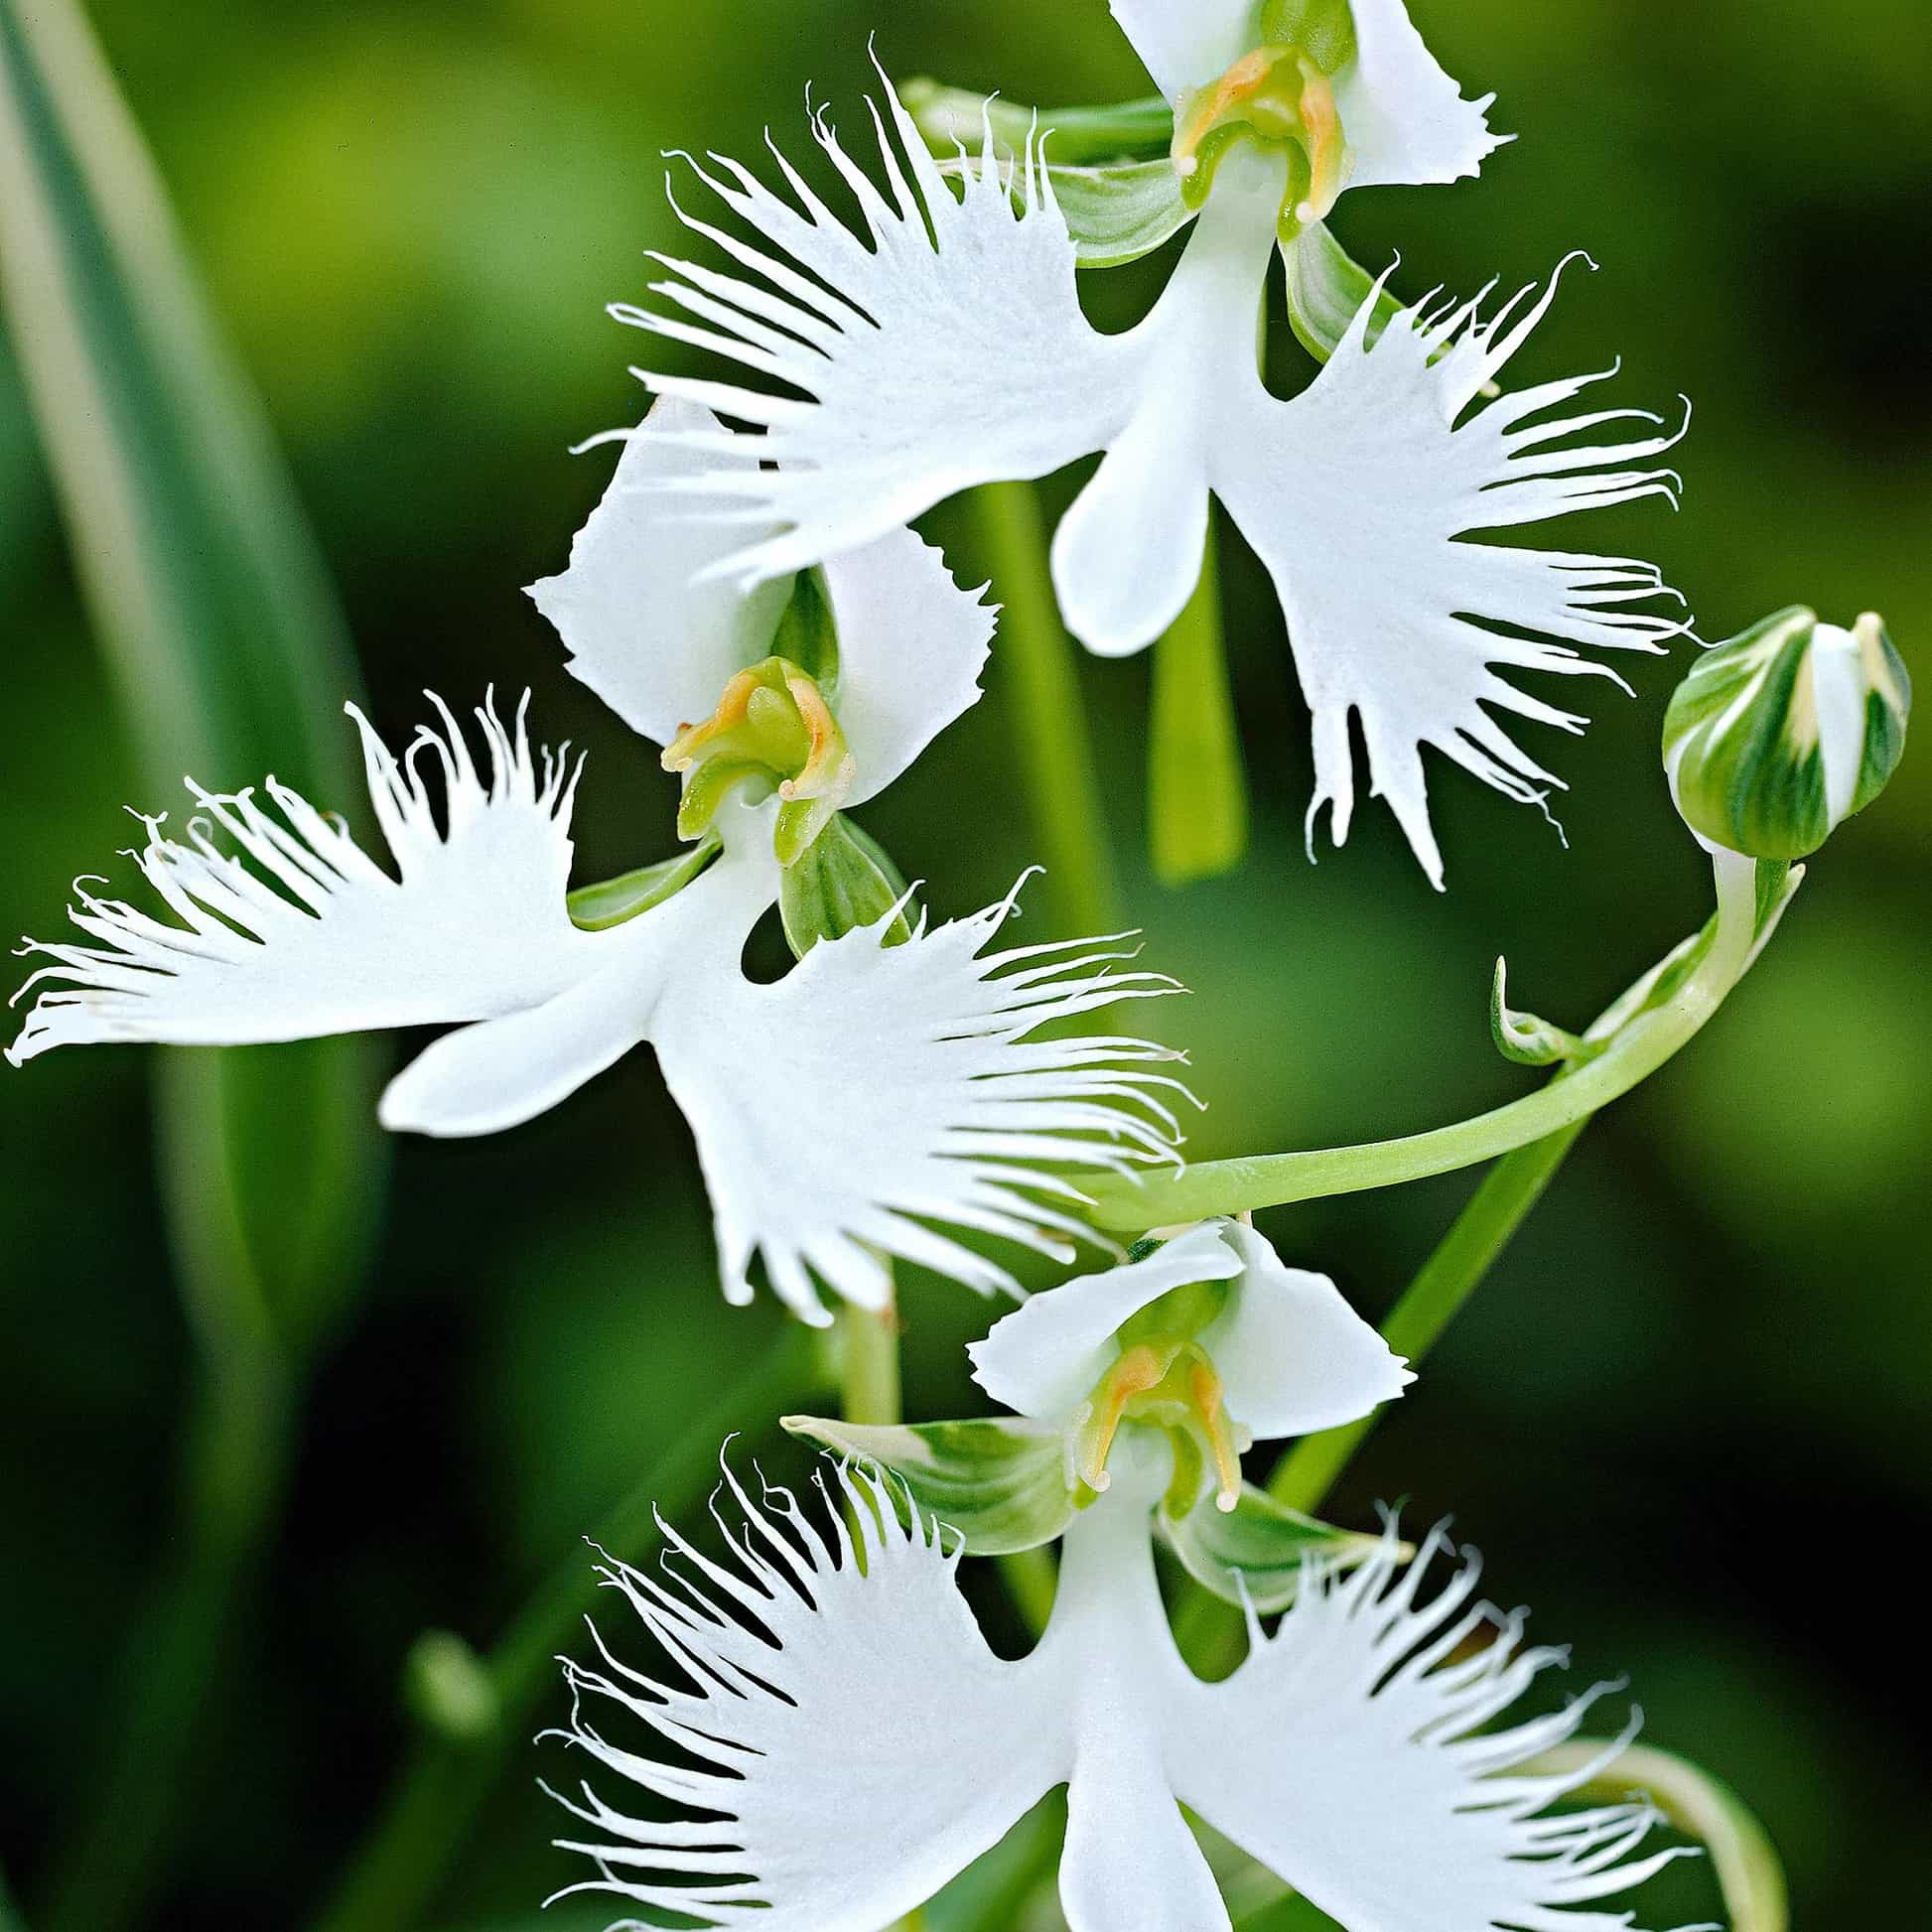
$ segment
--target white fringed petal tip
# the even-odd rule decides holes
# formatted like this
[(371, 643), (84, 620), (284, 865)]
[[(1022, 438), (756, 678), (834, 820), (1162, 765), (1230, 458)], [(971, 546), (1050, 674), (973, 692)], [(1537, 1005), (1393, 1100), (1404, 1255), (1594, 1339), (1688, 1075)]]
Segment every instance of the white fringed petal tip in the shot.
[(778, 801), (729, 803), (718, 819), (724, 852), (676, 896), (618, 926), (587, 932), (571, 922), (566, 900), (576, 764), (531, 746), (520, 705), (510, 726), (487, 703), (476, 713), (488, 754), (480, 763), (441, 702), (437, 718), (398, 759), (357, 713), (372, 804), (389, 852), (386, 871), (344, 828), (286, 785), (222, 796), (190, 786), (201, 812), (178, 841), (153, 821), (137, 862), (164, 916), (77, 886), (72, 921), (89, 943), (28, 943), (47, 960), (15, 997), (39, 996), (7, 1056), (17, 1064), (57, 1046), (118, 1040), (230, 1045), (430, 1024), (454, 1026), (390, 1082), (379, 1107), (385, 1127), (446, 1137), (499, 1132), (556, 1105), (638, 1043), (651, 1042), (692, 1129), (713, 1201), (726, 1294), (748, 1300), (755, 1256), (777, 1294), (807, 1321), (830, 1320), (818, 1287), (869, 1307), (888, 1295), (882, 1255), (910, 1259), (983, 1292), (1018, 1291), (1009, 1270), (965, 1245), (956, 1232), (996, 1236), (1070, 1263), (1088, 1231), (1069, 1168), (1123, 1173), (1177, 1159), (1178, 1125), (1167, 1098), (1190, 1095), (1163, 1066), (1184, 1057), (1152, 1041), (1113, 1034), (1037, 1040), (1037, 1030), (1111, 1006), (1181, 990), (1163, 976), (1120, 967), (1132, 954), (1112, 938), (991, 950), (1019, 897), (888, 947), (888, 919), (819, 946), (779, 983), (754, 985), (741, 967), (746, 939), (779, 895), (770, 821)]
[[(626, 1600), (662, 1654), (646, 1671), (619, 1661), (600, 1636), (596, 1666), (566, 1665), (574, 1712), (563, 1737), (607, 1776), (646, 1793), (649, 1816), (632, 1816), (587, 1782), (563, 1803), (587, 1829), (559, 1843), (591, 1861), (596, 1874), (573, 1886), (717, 1926), (776, 1932), (872, 1932), (927, 1899), (1057, 1784), (1070, 1787), (1059, 1890), (1071, 1931), (1228, 1932), (1229, 1915), (1178, 1807), (1184, 1805), (1352, 1932), (1611, 1932), (1632, 1920), (1587, 1908), (1641, 1883), (1681, 1852), (1641, 1850), (1656, 1815), (1637, 1803), (1551, 1815), (1600, 1764), (1559, 1776), (1527, 1773), (1529, 1760), (1575, 1735), (1597, 1690), (1549, 1715), (1490, 1729), (1561, 1653), (1522, 1644), (1522, 1620), (1474, 1601), (1477, 1566), (1466, 1559), (1426, 1601), (1422, 1582), (1449, 1546), (1433, 1534), (1406, 1572), (1395, 1531), (1351, 1574), (1316, 1564), (1272, 1637), (1250, 1618), (1250, 1657), (1226, 1682), (1201, 1684), (1175, 1653), (1154, 1572), (1144, 1496), (1105, 1497), (1070, 1527), (1055, 1607), (1039, 1647), (1015, 1664), (992, 1655), (956, 1587), (957, 1544), (878, 1473), (850, 1465), (818, 1473), (824, 1507), (807, 1510), (782, 1489), (756, 1500), (726, 1471), (738, 1521), (721, 1564), (668, 1528), (661, 1575), (607, 1562), (602, 1580)], [(635, 1745), (605, 1733), (606, 1717), (640, 1729)]]
[(1266, 1238), (1235, 1221), (1216, 1217), (1172, 1238), (1150, 1255), (1035, 1296), (969, 1347), (976, 1381), (996, 1400), (1038, 1421), (1063, 1422), (1084, 1401), (1116, 1358), (1112, 1338), (1125, 1322), (1173, 1289), (1201, 1282), (1227, 1281), (1230, 1291), (1221, 1311), (1196, 1338), (1221, 1377), (1227, 1415), (1259, 1440), (1299, 1435), (1352, 1421), (1399, 1395), (1414, 1377), (1373, 1328), (1351, 1310), (1329, 1277), (1286, 1267)]

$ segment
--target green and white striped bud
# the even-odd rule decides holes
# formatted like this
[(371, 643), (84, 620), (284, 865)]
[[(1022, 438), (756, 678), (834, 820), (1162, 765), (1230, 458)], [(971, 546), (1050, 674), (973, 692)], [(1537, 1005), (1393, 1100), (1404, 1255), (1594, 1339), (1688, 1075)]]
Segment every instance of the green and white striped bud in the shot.
[(1886, 785), (1902, 754), (1910, 703), (1910, 678), (1878, 616), (1864, 613), (1850, 629), (1822, 622), (1810, 609), (1793, 606), (1704, 654), (1676, 691), (1665, 719), (1662, 754), (1679, 811), (1694, 831), (1713, 845), (1762, 860), (1796, 860), (1816, 851), (1840, 823), (1871, 802)]

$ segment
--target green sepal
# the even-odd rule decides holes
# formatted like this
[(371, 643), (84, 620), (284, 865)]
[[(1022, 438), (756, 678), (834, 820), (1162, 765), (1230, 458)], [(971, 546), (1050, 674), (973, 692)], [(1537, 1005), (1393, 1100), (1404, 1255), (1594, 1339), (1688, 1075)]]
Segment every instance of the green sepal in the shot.
[[(785, 935), (795, 957), (802, 958), (820, 939), (835, 938), (883, 919), (905, 897), (906, 887), (897, 867), (879, 844), (843, 814), (836, 812), (804, 851), (781, 872), (779, 909)], [(911, 927), (902, 908), (883, 933), (881, 944), (896, 945), (910, 939)]]
[(1544, 1066), (1585, 1056), (1589, 1049), (1585, 1039), (1533, 1014), (1511, 1008), (1507, 1001), (1505, 960), (1499, 955), (1493, 975), (1490, 1002), (1490, 1023), (1494, 1043), (1501, 1055), (1519, 1064)]
[(1194, 217), (1195, 210), (1187, 206), (1173, 164), (1166, 159), (1090, 166), (1048, 164), (1048, 180), (1076, 249), (1076, 265), (1083, 268), (1102, 268), (1127, 264), (1156, 250)]
[(1047, 138), (1050, 161), (1063, 166), (1100, 165), (1168, 158), (1173, 134), (1173, 108), (1164, 96), (1156, 95), (1119, 103), (1041, 109), (1003, 97), (949, 86), (927, 77), (915, 77), (897, 85), (898, 97), (933, 155), (943, 161), (981, 153), (986, 129), (990, 126), (997, 153), (1005, 160), (1024, 153), (1030, 139)]
[(1403, 305), (1384, 285), (1377, 293), (1374, 278), (1351, 258), (1325, 224), (1318, 220), (1305, 224), (1293, 242), (1282, 245), (1289, 322), (1299, 342), (1317, 360), (1326, 362), (1340, 344), (1364, 303), (1374, 294), (1376, 303), (1367, 327), (1367, 343), (1372, 345)]
[(968, 1555), (1012, 1555), (1048, 1544), (1060, 1536), (1074, 1512), (1061, 1431), (1050, 1425), (1020, 1418), (991, 1418), (906, 1426), (859, 1426), (815, 1417), (791, 1416), (781, 1419), (785, 1431), (846, 1456), (857, 1457), (892, 1472), (915, 1505), (958, 1534)]
[[(1282, 245), (1288, 318), (1295, 337), (1316, 361), (1328, 361), (1366, 301), (1375, 298), (1365, 331), (1364, 347), (1373, 345), (1388, 325), (1406, 306), (1384, 283), (1378, 291), (1375, 278), (1353, 260), (1322, 221), (1306, 223), (1295, 237)], [(1501, 393), (1498, 383), (1485, 383), (1479, 393), (1491, 399)]]
[(1204, 1487), (1191, 1507), (1180, 1513), (1163, 1504), (1158, 1519), (1166, 1539), (1187, 1573), (1206, 1589), (1227, 1602), (1251, 1605), (1258, 1614), (1269, 1614), (1285, 1608), (1294, 1600), (1308, 1557), (1351, 1566), (1367, 1559), (1382, 1544), (1378, 1536), (1344, 1531), (1291, 1509), (1256, 1486), (1244, 1483), (1234, 1510), (1223, 1512)]
[(837, 628), (828, 588), (822, 570), (816, 567), (797, 573), (768, 647), (768, 655), (781, 657), (800, 668), (814, 680), (829, 706), (837, 703), (840, 657)]
[(697, 845), (666, 860), (606, 881), (579, 888), (567, 895), (567, 909), (574, 925), (593, 932), (613, 928), (666, 901), (705, 871), (723, 848), (717, 834), (708, 831)]
[(913, 80), (900, 87), (900, 97), (934, 157), (956, 169), (967, 156), (977, 167), (989, 126), (999, 162), (1010, 169), (1035, 141), (1046, 159), (1050, 187), (1075, 246), (1079, 267), (1124, 265), (1157, 249), (1193, 217), (1169, 154), (1173, 129), (1172, 105), (1160, 96), (1128, 103), (1043, 110), (926, 80)]

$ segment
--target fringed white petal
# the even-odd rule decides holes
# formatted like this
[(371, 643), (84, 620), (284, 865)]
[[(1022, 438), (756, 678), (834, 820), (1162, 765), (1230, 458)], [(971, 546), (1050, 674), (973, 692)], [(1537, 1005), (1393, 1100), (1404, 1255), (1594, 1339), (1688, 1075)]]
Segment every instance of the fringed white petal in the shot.
[[(788, 194), (774, 194), (739, 163), (718, 157), (690, 169), (759, 243), (678, 209), (687, 226), (729, 253), (742, 275), (666, 260), (673, 279), (653, 287), (663, 302), (688, 311), (699, 294), (712, 304), (704, 329), (662, 309), (619, 311), (635, 327), (720, 353), (763, 383), (803, 391), (809, 402), (759, 386), (638, 371), (654, 389), (762, 427), (771, 468), (756, 474), (730, 464), (680, 488), (680, 493), (729, 504), (741, 545), (725, 567), (752, 581), (789, 572), (878, 538), (946, 496), (981, 482), (1041, 476), (1105, 445), (1121, 417), (1132, 379), (1124, 380), (1115, 344), (1085, 324), (1075, 290), (1075, 253), (1036, 147), (1029, 145), (1015, 195), (989, 130), (980, 156), (944, 176), (887, 82), (884, 100), (894, 133), (871, 102), (883, 191), (850, 159), (827, 123), (814, 121), (815, 137), (861, 207), (861, 232), (845, 225), (774, 149)], [(678, 432), (665, 439), (705, 455), (731, 455), (734, 445), (716, 433)]]
[[(664, 1526), (669, 1551), (660, 1576), (607, 1561), (602, 1579), (625, 1597), (662, 1654), (641, 1671), (604, 1653), (598, 1669), (567, 1665), (575, 1709), (566, 1737), (609, 1775), (565, 1802), (589, 1830), (559, 1843), (592, 1859), (600, 1875), (578, 1886), (715, 1927), (758, 1927), (759, 1932), (873, 1932), (916, 1906), (1008, 1830), (1062, 1775), (1064, 1725), (1039, 1696), (1039, 1673), (1001, 1663), (989, 1651), (956, 1587), (957, 1547), (876, 1473), (850, 1466), (820, 1479), (827, 1508), (806, 1512), (782, 1489), (755, 1501), (726, 1469), (738, 1523), (718, 1519), (733, 1552), (719, 1564)], [(609, 1800), (613, 1779), (641, 1788), (641, 1817)], [(607, 1732), (612, 1722), (638, 1734), (635, 1749)], [(662, 1819), (664, 1801), (696, 1816)]]
[(1629, 1916), (1583, 1909), (1638, 1885), (1681, 1852), (1639, 1850), (1657, 1815), (1636, 1804), (1548, 1816), (1548, 1809), (1586, 1778), (1521, 1775), (1530, 1758), (1575, 1734), (1597, 1692), (1587, 1693), (1554, 1715), (1487, 1730), (1563, 1653), (1522, 1645), (1522, 1620), (1473, 1601), (1478, 1566), (1467, 1559), (1433, 1599), (1419, 1599), (1425, 1573), (1448, 1544), (1438, 1531), (1405, 1572), (1393, 1528), (1374, 1557), (1349, 1575), (1316, 1566), (1271, 1639), (1251, 1617), (1251, 1658), (1224, 1684), (1191, 1688), (1165, 1741), (1177, 1797), (1351, 1932), (1628, 1932)]
[(1177, 1287), (1238, 1276), (1244, 1264), (1221, 1236), (1226, 1223), (1217, 1219), (1187, 1230), (1143, 1259), (1072, 1280), (1028, 1302), (996, 1323), (985, 1338), (968, 1345), (975, 1380), (997, 1401), (1022, 1414), (1044, 1422), (1063, 1422), (1082, 1403), (1114, 1360), (1113, 1335), (1132, 1316)]
[(749, 1299), (751, 1258), (761, 1253), (772, 1288), (806, 1320), (828, 1321), (815, 1282), (862, 1306), (884, 1306), (891, 1292), (880, 1255), (901, 1256), (985, 1292), (1016, 1291), (1009, 1272), (928, 1223), (992, 1234), (1068, 1261), (1076, 1238), (1093, 1238), (1077, 1213), (1083, 1198), (1053, 1168), (1062, 1165), (1122, 1173), (1175, 1160), (1176, 1124), (1163, 1094), (1186, 1091), (1153, 1066), (1184, 1057), (1145, 1039), (1112, 1035), (1034, 1040), (1036, 1029), (1121, 1002), (1179, 990), (1161, 975), (1115, 969), (1124, 954), (1108, 939), (986, 952), (1015, 907), (1018, 889), (1005, 902), (893, 947), (881, 944), (886, 921), (817, 945), (782, 981), (760, 987), (731, 975), (669, 988), (650, 1027), (669, 1087), (692, 1125), (712, 1200), (728, 1297)]
[[(709, 410), (665, 397), (653, 405), (640, 432), (625, 440), (617, 469), (602, 499), (573, 541), (567, 570), (530, 586), (528, 594), (557, 630), (569, 652), (569, 669), (640, 735), (663, 747), (685, 726), (711, 715), (730, 676), (766, 655), (787, 592), (779, 582), (752, 590), (701, 578), (704, 571), (744, 543), (746, 534), (697, 517), (664, 499), (664, 486), (707, 470), (757, 472), (759, 444), (750, 437), (730, 438)], [(660, 437), (710, 433), (721, 446), (703, 456)]]
[(1443, 184), (1477, 174), (1484, 158), (1511, 137), (1492, 134), (1485, 119), (1494, 94), (1470, 101), (1431, 55), (1402, 0), (1350, 0), (1358, 53), (1336, 75), (1336, 104), (1352, 160), (1349, 186)]
[(1243, 1264), (1231, 1299), (1199, 1338), (1221, 1376), (1227, 1413), (1260, 1440), (1295, 1436), (1351, 1423), (1401, 1394), (1414, 1377), (1380, 1334), (1349, 1306), (1330, 1277), (1286, 1266), (1268, 1241), (1248, 1226), (1225, 1222), (1223, 1238)]
[[(1335, 842), (1345, 838), (1353, 801), (1349, 718), (1360, 718), (1374, 794), (1388, 799), (1431, 880), (1441, 887), (1444, 865), (1429, 819), (1421, 750), (1428, 744), (1510, 797), (1540, 803), (1561, 783), (1520, 750), (1493, 713), (1511, 714), (1576, 732), (1585, 722), (1501, 678), (1493, 667), (1615, 677), (1582, 652), (1616, 649), (1658, 652), (1686, 623), (1647, 607), (1671, 596), (1653, 566), (1627, 559), (1460, 542), (1463, 535), (1655, 496), (1675, 501), (1675, 474), (1650, 465), (1682, 435), (1643, 410), (1549, 416), (1602, 376), (1574, 377), (1507, 394), (1459, 421), (1479, 392), (1521, 345), (1554, 297), (1556, 277), (1525, 310), (1526, 289), (1485, 321), (1477, 303), (1396, 317), (1371, 348), (1365, 340), (1371, 301), (1311, 387), (1288, 403), (1265, 408), (1258, 384), (1250, 408), (1230, 414), (1214, 486), (1275, 580), (1313, 728), (1315, 790), (1308, 821), (1329, 806)], [(1658, 430), (1626, 442), (1556, 445), (1607, 422), (1635, 418)]]
[[(787, 592), (783, 579), (746, 588), (705, 574), (747, 544), (748, 531), (674, 499), (677, 486), (709, 474), (758, 483), (762, 439), (730, 435), (707, 409), (666, 396), (628, 438), (607, 492), (575, 540), (568, 570), (531, 586), (530, 594), (571, 651), (570, 668), (635, 730), (659, 746), (713, 711), (730, 676), (767, 656)], [(837, 713), (858, 773), (848, 804), (861, 804), (896, 778), (939, 732), (975, 702), (996, 612), (954, 583), (938, 552), (901, 527), (828, 563), (824, 577), (841, 642)]]
[(1172, 99), (1184, 88), (1198, 87), (1214, 79), (1259, 41), (1258, 0), (1108, 0), (1113, 15), (1160, 89)]
[(257, 792), (216, 795), (189, 782), (199, 810), (178, 839), (150, 818), (146, 849), (131, 855), (166, 909), (161, 915), (97, 895), (79, 881), (70, 919), (92, 943), (29, 942), (24, 950), (51, 959), (21, 990), (44, 989), (8, 1055), (16, 1064), (58, 1045), (109, 1041), (228, 1044), (485, 1018), (539, 1005), (582, 979), (609, 953), (568, 919), (565, 897), (571, 854), (569, 819), (578, 766), (529, 743), (522, 705), (509, 726), (487, 705), (476, 712), (488, 755), (480, 768), (450, 711), (435, 699), (441, 727), (425, 727), (398, 760), (354, 708), (373, 807), (390, 851), (393, 874), (361, 852), (343, 825), (273, 777)]

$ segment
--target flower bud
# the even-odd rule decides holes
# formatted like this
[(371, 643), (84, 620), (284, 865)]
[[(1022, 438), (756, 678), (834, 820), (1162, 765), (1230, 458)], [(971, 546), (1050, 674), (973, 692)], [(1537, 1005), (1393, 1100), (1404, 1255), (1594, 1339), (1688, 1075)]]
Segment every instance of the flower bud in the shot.
[(1762, 860), (1798, 860), (1819, 848), (1835, 827), (1878, 796), (1902, 755), (1910, 698), (1910, 678), (1879, 618), (1867, 612), (1849, 629), (1819, 621), (1812, 610), (1793, 606), (1709, 651), (1693, 667), (1672, 698), (1664, 725), (1663, 754), (1678, 809), (1695, 833), (1714, 845)]

